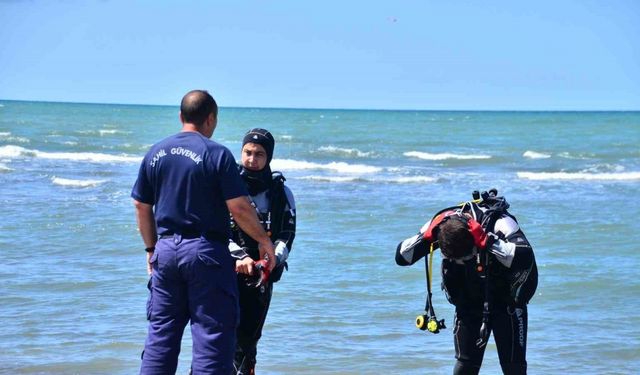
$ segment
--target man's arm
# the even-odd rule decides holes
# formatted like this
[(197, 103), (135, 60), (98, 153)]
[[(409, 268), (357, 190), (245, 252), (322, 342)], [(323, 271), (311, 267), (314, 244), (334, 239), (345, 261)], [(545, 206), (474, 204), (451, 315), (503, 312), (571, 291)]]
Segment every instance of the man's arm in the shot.
[(273, 244), (271, 240), (264, 230), (258, 219), (256, 212), (246, 196), (242, 196), (226, 200), (227, 206), (234, 219), (243, 231), (258, 242), (260, 255), (263, 260), (265, 256), (268, 258), (269, 266), (269, 270), (273, 269), (275, 265), (275, 257)]
[[(146, 247), (151, 248), (155, 247), (157, 240), (157, 233), (154, 215), (153, 212), (153, 206), (151, 205), (140, 202), (134, 199), (134, 205), (136, 214), (136, 218), (140, 234)], [(151, 275), (152, 269), (149, 261), (154, 252), (147, 252), (147, 272)]]

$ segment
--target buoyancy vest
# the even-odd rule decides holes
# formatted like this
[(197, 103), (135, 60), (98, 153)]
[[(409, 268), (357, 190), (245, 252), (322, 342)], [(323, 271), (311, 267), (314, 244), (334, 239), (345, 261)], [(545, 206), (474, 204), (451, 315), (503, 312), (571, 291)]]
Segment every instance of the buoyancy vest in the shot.
[[(281, 172), (272, 172), (272, 179), (270, 185), (266, 191), (267, 197), (269, 204), (266, 212), (261, 212), (253, 201), (251, 202), (256, 210), (259, 219), (264, 229), (274, 243), (278, 235), (282, 229), (283, 214), (288, 203), (284, 186), (285, 179)], [(246, 249), (251, 257), (255, 260), (259, 260), (258, 244), (254, 239), (247, 234), (232, 220), (232, 228), (233, 240), (240, 246)]]
[[(515, 305), (529, 302), (536, 290), (538, 275), (533, 251), (520, 228), (513, 233), (508, 234), (508, 239), (505, 234), (495, 233), (503, 239), (515, 243), (519, 246), (526, 246), (531, 250), (517, 256), (523, 258), (508, 268), (498, 261), (493, 254), (489, 254), (482, 263), (481, 251), (475, 258), (464, 261), (458, 261), (446, 258), (442, 260), (442, 288), (449, 302), (457, 307), (481, 310), (487, 297), (486, 280), (489, 279), (488, 292), (492, 305)], [(502, 218), (509, 217), (517, 222), (516, 218), (507, 211), (509, 205), (504, 198), (487, 194), (480, 200), (463, 203), (461, 210), (470, 214), (480, 223), (485, 231), (494, 233), (495, 223)]]

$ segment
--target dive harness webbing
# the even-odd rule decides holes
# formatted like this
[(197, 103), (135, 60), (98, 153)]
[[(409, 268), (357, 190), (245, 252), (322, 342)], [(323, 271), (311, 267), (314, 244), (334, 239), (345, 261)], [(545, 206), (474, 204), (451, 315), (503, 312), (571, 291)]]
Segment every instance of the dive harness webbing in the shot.
[[(471, 209), (472, 214), (477, 221), (477, 213), (473, 206), (477, 206), (481, 204), (487, 208), (482, 214), (480, 222), (482, 228), (486, 231), (493, 228), (497, 220), (510, 206), (503, 197), (497, 197), (497, 189), (492, 189), (487, 192), (485, 191), (481, 194), (477, 191), (472, 192), (473, 200), (440, 210), (433, 218), (446, 211), (457, 210), (462, 211), (468, 204)], [(490, 331), (489, 323), (490, 321), (490, 312), (491, 296), (489, 284), (489, 253), (488, 249), (491, 245), (487, 245), (484, 249), (478, 249), (477, 260), (477, 271), (481, 273), (484, 280), (484, 292), (483, 315), (479, 338), (475, 344), (480, 348), (484, 347), (487, 343)], [(435, 241), (430, 244), (429, 257), (425, 256), (425, 268), (427, 288), (427, 295), (425, 305), (425, 314), (418, 316), (416, 320), (416, 326), (422, 330), (428, 330), (433, 333), (439, 333), (439, 330), (445, 328), (444, 319), (438, 321), (432, 303), (431, 281), (434, 247)]]

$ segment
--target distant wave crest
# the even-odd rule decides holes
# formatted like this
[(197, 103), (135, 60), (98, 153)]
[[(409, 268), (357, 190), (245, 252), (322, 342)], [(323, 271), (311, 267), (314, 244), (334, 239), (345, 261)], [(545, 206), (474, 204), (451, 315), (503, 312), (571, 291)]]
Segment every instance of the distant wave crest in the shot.
[(80, 161), (97, 162), (139, 162), (143, 159), (137, 156), (125, 155), (119, 155), (99, 153), (83, 152), (43, 152), (43, 151), (27, 149), (19, 146), (10, 145), (0, 147), (0, 157), (12, 158), (27, 157), (33, 157), (45, 159)]
[(364, 180), (358, 177), (354, 176), (347, 177), (343, 176), (318, 176), (312, 175), (314, 176), (306, 176), (301, 178), (304, 180), (318, 181), (327, 182), (335, 182), (342, 183), (349, 182), (364, 181)]
[(334, 182), (338, 183), (355, 182), (359, 181), (373, 183), (394, 183), (398, 184), (415, 183), (430, 183), (439, 180), (436, 178), (424, 176), (397, 177), (379, 178), (372, 178), (352, 176), (317, 176), (314, 175), (310, 176), (301, 177), (305, 180), (328, 182)]
[(332, 146), (323, 146), (318, 149), (318, 151), (329, 154), (345, 156), (356, 157), (364, 158), (372, 156), (374, 154), (371, 152), (364, 152), (360, 150), (352, 148), (343, 148)]
[(52, 177), (51, 180), (53, 184), (68, 187), (91, 187), (99, 185), (107, 181), (105, 180), (82, 180), (68, 179), (56, 177)]
[(447, 153), (430, 153), (415, 151), (404, 152), (403, 156), (414, 157), (419, 159), (428, 160), (438, 160), (457, 159), (462, 160), (485, 159), (490, 159), (491, 157), (490, 155), (486, 155), (472, 154), (466, 155)]
[(117, 134), (131, 134), (131, 132), (114, 129), (99, 129), (98, 132), (100, 136), (110, 135)]
[(527, 150), (527, 151), (523, 153), (523, 157), (533, 159), (544, 159), (549, 158), (552, 156), (549, 154), (536, 152), (534, 151)]
[(522, 179), (537, 180), (612, 180), (619, 181), (640, 179), (640, 172), (609, 173), (595, 173), (577, 172), (573, 173), (565, 172), (517, 172), (517, 176)]
[(374, 173), (382, 171), (382, 168), (363, 164), (350, 164), (342, 162), (332, 162), (327, 164), (323, 164), (289, 159), (274, 159), (271, 164), (271, 168), (274, 170), (288, 171), (293, 170), (328, 170), (342, 173), (363, 174)]
[(0, 132), (0, 139), (3, 141), (9, 142), (30, 143), (30, 141), (28, 138), (22, 137), (13, 136), (12, 137), (11, 132)]

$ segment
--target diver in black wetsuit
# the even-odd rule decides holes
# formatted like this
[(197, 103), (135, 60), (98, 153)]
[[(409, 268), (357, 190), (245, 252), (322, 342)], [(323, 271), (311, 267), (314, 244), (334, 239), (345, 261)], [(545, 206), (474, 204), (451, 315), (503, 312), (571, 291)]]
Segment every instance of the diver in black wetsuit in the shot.
[(478, 374), (481, 366), (488, 337), (493, 332), (503, 374), (527, 374), (526, 349), (528, 323), (527, 304), (535, 292), (537, 285), (537, 269), (532, 248), (514, 217), (505, 210), (509, 207), (503, 197), (486, 196), (485, 204), (468, 202), (459, 207), (441, 211), (414, 236), (400, 243), (396, 252), (396, 263), (402, 266), (412, 265), (427, 254), (432, 244), (440, 248), (443, 256), (442, 265), (442, 287), (448, 299), (456, 308), (455, 322), (453, 327), (456, 363), (453, 371), (454, 375)]
[(253, 205), (265, 230), (275, 245), (276, 266), (267, 278), (256, 279), (259, 273), (255, 266), (261, 266), (257, 243), (232, 221), (232, 240), (229, 247), (232, 255), (236, 259), (236, 270), (238, 274), (238, 285), (240, 293), (240, 324), (237, 331), (237, 341), (234, 365), (234, 375), (255, 375), (257, 344), (261, 336), (272, 296), (273, 283), (279, 280), (287, 264), (287, 259), (291, 250), (296, 230), (296, 211), (294, 198), (289, 188), (283, 184), (285, 180), (281, 173), (271, 171), (270, 166), (275, 142), (271, 133), (264, 129), (256, 128), (248, 131), (243, 140), (240, 174), (246, 185)]

